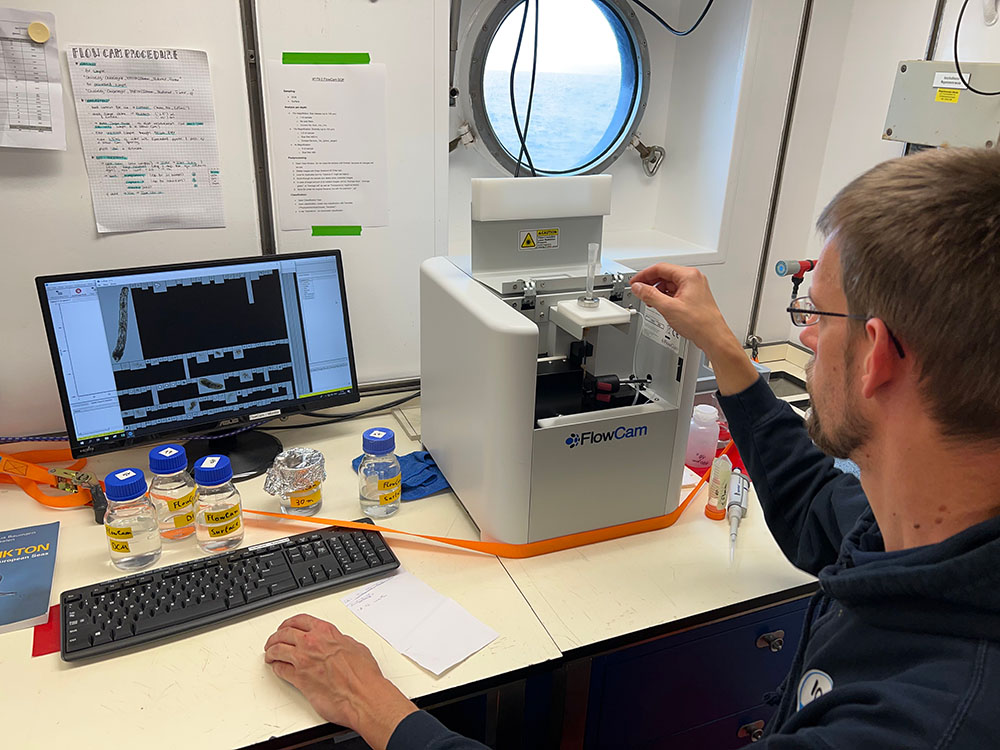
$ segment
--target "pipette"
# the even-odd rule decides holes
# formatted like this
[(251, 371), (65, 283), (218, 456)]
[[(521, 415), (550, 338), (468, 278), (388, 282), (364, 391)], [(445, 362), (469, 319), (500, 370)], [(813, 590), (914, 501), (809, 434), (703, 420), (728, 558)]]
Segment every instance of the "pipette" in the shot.
[(750, 480), (738, 468), (734, 468), (730, 477), (727, 507), (727, 516), (730, 527), (730, 541), (729, 552), (730, 564), (734, 562), (735, 547), (739, 525), (747, 512)]
[(599, 247), (599, 243), (588, 243), (588, 260), (586, 285), (586, 295), (578, 298), (578, 306), (591, 308), (599, 306), (600, 301), (595, 295), (594, 290), (598, 259)]

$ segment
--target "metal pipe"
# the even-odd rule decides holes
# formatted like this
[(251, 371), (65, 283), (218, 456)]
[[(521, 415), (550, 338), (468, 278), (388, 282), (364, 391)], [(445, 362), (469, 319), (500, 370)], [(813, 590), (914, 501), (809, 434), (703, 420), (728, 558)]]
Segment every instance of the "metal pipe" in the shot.
[(460, 25), (460, 17), (462, 0), (451, 0), (450, 9), (450, 60), (449, 89), (450, 105), (455, 107), (456, 101), (455, 73), (458, 45), (458, 40)]
[(790, 137), (792, 121), (796, 104), (808, 36), (811, 23), (813, 0), (806, 0), (803, 10), (795, 58), (780, 141), (777, 163), (772, 187), (771, 196), (762, 249), (748, 327), (746, 345), (750, 345), (751, 338), (759, 340), (756, 334), (763, 294), (763, 289), (769, 264), (769, 258), (782, 182)]
[(937, 0), (931, 27), (924, 54), (924, 60), (928, 61), (932, 60), (936, 49), (941, 29), (941, 25), (947, 0)]

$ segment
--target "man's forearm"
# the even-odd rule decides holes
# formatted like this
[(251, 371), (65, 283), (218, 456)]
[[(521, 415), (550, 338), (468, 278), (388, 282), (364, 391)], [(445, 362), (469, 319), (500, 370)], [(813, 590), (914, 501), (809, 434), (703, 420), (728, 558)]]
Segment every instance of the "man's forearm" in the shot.
[(755, 383), (759, 376), (755, 367), (731, 332), (727, 329), (724, 334), (720, 334), (717, 341), (706, 342), (705, 353), (711, 363), (719, 392), (725, 396), (740, 393)]

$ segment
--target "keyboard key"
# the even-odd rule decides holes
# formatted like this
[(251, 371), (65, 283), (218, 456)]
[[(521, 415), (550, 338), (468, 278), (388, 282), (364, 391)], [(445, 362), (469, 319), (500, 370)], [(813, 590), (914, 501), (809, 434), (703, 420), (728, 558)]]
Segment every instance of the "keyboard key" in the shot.
[(268, 590), (271, 595), (279, 594), (288, 591), (296, 590), (298, 586), (294, 580), (290, 578), (288, 578), (269, 585)]
[(346, 575), (347, 574), (369, 569), (369, 565), (365, 560), (361, 559), (359, 560), (350, 562), (345, 565), (341, 565)]

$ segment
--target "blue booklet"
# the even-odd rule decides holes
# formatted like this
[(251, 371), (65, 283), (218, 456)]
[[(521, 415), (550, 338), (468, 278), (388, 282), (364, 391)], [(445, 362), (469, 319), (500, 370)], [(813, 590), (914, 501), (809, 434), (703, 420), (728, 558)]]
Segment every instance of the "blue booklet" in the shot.
[(55, 561), (59, 522), (0, 532), (0, 633), (7, 632), (44, 623), (48, 620), (49, 600)]

